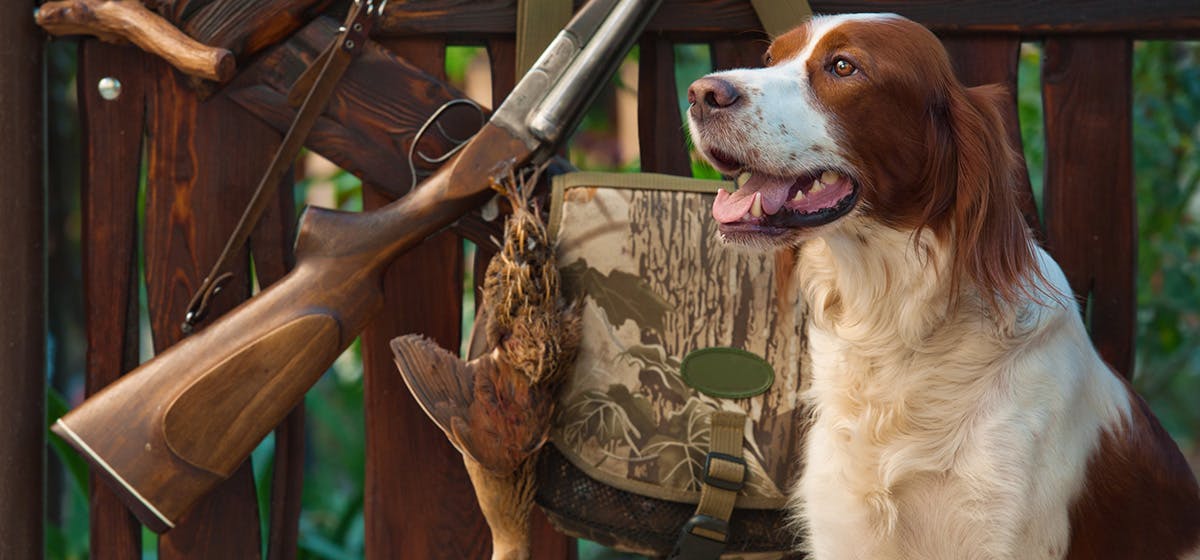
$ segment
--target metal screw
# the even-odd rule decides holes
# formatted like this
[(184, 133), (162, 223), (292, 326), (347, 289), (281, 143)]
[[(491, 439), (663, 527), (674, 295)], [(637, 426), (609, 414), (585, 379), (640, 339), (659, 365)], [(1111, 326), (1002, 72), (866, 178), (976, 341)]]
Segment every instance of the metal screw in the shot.
[(363, 31), (363, 27), (361, 23), (354, 23), (352, 27), (353, 27), (354, 31), (359, 32)]
[(354, 41), (349, 39), (345, 41), (345, 48), (348, 49), (354, 49), (355, 45)]
[(115, 100), (120, 96), (122, 86), (119, 80), (113, 77), (104, 77), (98, 81), (98, 90), (101, 97), (106, 100)]

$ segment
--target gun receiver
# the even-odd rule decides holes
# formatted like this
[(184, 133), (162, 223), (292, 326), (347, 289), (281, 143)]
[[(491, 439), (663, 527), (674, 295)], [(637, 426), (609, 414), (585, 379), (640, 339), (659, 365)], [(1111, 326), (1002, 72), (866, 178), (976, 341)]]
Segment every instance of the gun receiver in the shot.
[[(205, 494), (233, 473), (268, 432), (276, 426), (366, 325), (382, 302), (380, 275), (388, 262), (488, 199), (492, 177), (513, 168), (545, 162), (577, 121), (590, 98), (620, 60), (658, 5), (658, 0), (592, 0), (585, 5), (467, 146), (406, 196), (374, 212), (350, 213), (310, 208), (303, 217), (296, 243), (296, 267), (283, 279), (206, 328), (164, 352), (100, 392), (57, 421), (52, 429), (85, 457), (145, 525), (157, 532), (167, 531)], [(563, 130), (551, 140), (538, 137), (528, 124), (545, 116), (546, 96), (566, 75), (585, 84), (562, 96), (549, 115)], [(596, 50), (591, 42), (602, 39), (619, 43), (619, 47)]]

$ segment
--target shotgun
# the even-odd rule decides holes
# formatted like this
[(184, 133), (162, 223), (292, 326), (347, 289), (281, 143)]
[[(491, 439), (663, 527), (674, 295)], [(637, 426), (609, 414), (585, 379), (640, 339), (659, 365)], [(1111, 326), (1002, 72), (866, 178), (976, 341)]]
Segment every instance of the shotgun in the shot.
[(296, 266), (287, 276), (212, 324), (129, 373), (56, 421), (52, 429), (85, 457), (147, 527), (159, 533), (168, 530), (204, 495), (234, 472), (266, 434), (275, 427), (365, 326), (382, 302), (380, 274), (389, 261), (490, 198), (492, 178), (504, 176), (509, 170), (540, 165), (552, 157), (639, 34), (660, 0), (590, 0), (558, 35), (480, 131), (454, 157), (410, 193), (378, 210), (356, 214), (309, 207), (302, 218), (295, 246)]

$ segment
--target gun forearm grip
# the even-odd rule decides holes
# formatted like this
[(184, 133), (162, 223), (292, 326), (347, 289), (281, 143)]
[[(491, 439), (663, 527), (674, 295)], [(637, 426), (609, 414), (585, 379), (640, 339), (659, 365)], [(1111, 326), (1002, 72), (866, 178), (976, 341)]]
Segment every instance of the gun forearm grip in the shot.
[(205, 45), (193, 39), (147, 8), (138, 0), (59, 0), (45, 3), (35, 11), (35, 22), (52, 35), (92, 35), (108, 42), (131, 42), (146, 51), (161, 57), (183, 73), (223, 83), (234, 76), (236, 63), (234, 55), (227, 49)]

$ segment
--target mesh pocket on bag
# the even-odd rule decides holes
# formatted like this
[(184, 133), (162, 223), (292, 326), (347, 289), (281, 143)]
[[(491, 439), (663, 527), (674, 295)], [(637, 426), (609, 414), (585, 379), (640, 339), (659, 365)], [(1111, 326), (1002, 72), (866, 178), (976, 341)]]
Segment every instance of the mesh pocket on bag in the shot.
[[(617, 489), (593, 480), (572, 464), (552, 445), (547, 445), (540, 453), (536, 501), (543, 508), (554, 525), (565, 534), (595, 541), (603, 545), (651, 556), (668, 554), (672, 549), (684, 524), (695, 512), (695, 505), (650, 498)], [(785, 551), (795, 549), (795, 537), (786, 527), (786, 510), (735, 509), (730, 519), (730, 534), (727, 552), (762, 552)]]

